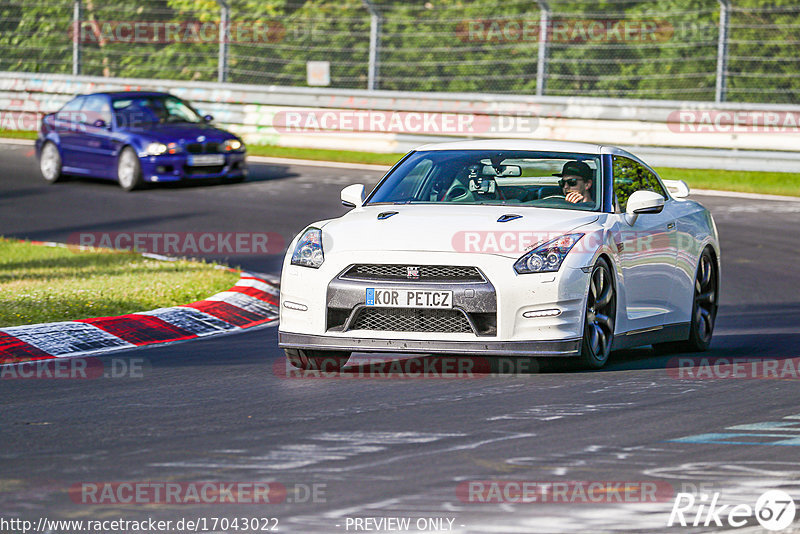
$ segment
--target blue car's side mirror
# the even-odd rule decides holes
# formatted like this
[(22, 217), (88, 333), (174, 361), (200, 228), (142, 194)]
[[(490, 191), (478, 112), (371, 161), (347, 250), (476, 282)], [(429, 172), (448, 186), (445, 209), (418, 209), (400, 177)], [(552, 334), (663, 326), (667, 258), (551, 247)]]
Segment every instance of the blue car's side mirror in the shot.
[(205, 122), (209, 122), (213, 121), (213, 116), (211, 115), (206, 115), (202, 117)]
[(107, 124), (104, 120), (100, 119), (97, 119), (93, 124), (93, 126), (97, 128), (101, 128), (110, 129), (110, 125)]

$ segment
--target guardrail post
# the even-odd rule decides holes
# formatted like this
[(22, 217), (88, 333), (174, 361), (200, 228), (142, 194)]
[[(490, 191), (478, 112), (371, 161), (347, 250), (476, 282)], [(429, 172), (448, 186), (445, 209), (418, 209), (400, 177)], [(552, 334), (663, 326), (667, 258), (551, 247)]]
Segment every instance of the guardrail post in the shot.
[(218, 82), (223, 83), (227, 81), (228, 67), (228, 43), (227, 36), (230, 23), (230, 7), (226, 0), (216, 0), (220, 7), (219, 45), (218, 68)]
[(75, 76), (80, 75), (81, 69), (81, 49), (80, 45), (81, 35), (81, 21), (82, 17), (80, 0), (74, 0), (73, 5), (73, 26), (72, 73)]
[(537, 0), (540, 10), (540, 28), (538, 44), (537, 76), (536, 81), (536, 96), (542, 96), (545, 92), (546, 87), (547, 71), (548, 45), (549, 40), (550, 10), (549, 6), (545, 0)]
[(368, 76), (368, 90), (375, 90), (378, 88), (379, 66), (380, 31), (381, 21), (380, 13), (375, 6), (370, 0), (362, 0), (370, 15), (370, 36), (369, 53)]
[(728, 51), (728, 37), (730, 0), (718, 0), (720, 7), (720, 16), (718, 40), (717, 66), (716, 79), (715, 102), (720, 103), (725, 101), (726, 97), (727, 82), (726, 77), (727, 73)]

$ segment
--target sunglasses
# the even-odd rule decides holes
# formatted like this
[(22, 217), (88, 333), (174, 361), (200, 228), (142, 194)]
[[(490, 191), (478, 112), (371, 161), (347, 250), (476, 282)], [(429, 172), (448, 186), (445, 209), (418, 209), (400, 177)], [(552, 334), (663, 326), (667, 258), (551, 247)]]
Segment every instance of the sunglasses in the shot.
[[(558, 183), (562, 188), (566, 185), (572, 186), (576, 186), (578, 182), (579, 178), (571, 178), (569, 179), (560, 179)], [(580, 180), (584, 180), (581, 177)]]

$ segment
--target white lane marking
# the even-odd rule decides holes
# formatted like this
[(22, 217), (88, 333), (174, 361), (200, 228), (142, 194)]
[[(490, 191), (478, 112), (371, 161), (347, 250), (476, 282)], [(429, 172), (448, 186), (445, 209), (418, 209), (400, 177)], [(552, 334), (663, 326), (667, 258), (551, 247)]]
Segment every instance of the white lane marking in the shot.
[(18, 145), (22, 145), (27, 146), (35, 144), (35, 140), (30, 139), (10, 138), (0, 138), (0, 143), (5, 144)]
[(400, 444), (421, 443), (433, 442), (444, 438), (457, 437), (463, 437), (467, 434), (459, 433), (429, 433), (407, 432), (396, 432), (354, 431), (352, 432), (332, 432), (316, 435), (312, 439), (328, 441), (342, 441), (361, 444), (372, 443), (378, 443), (386, 445)]
[(779, 201), (800, 202), (800, 197), (776, 195), (749, 193), (732, 191), (697, 189), (691, 189), (691, 195), (696, 194), (706, 196), (712, 196), (738, 198), (765, 200)]
[(579, 416), (589, 413), (605, 410), (622, 408), (631, 406), (635, 403), (612, 403), (608, 404), (564, 404), (537, 406), (510, 413), (494, 416), (486, 418), (487, 421), (506, 420), (531, 420), (546, 421), (558, 419), (569, 416)]
[(300, 468), (331, 461), (344, 460), (365, 454), (384, 451), (389, 447), (397, 445), (435, 442), (443, 439), (464, 437), (464, 434), (448, 434), (405, 432), (340, 432), (338, 433), (325, 433), (309, 437), (318, 443), (298, 443), (281, 445), (265, 454), (243, 457), (240, 462), (235, 458), (228, 462), (213, 461), (186, 461), (151, 464), (156, 466), (169, 467), (219, 469), (287, 470)]

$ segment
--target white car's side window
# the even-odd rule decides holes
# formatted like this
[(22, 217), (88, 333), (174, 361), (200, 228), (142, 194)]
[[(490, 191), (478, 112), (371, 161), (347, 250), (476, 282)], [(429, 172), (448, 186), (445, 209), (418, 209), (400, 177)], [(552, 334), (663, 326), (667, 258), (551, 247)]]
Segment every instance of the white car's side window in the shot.
[(648, 169), (639, 163), (626, 157), (614, 155), (612, 169), (613, 177), (615, 205), (618, 212), (624, 212), (626, 208), (628, 199), (632, 193), (641, 190), (646, 190), (655, 192), (667, 199), (668, 197), (657, 177)]

